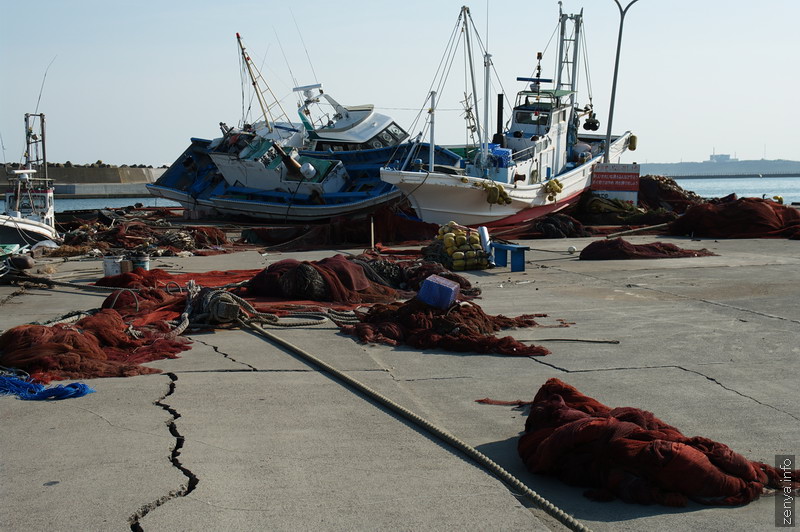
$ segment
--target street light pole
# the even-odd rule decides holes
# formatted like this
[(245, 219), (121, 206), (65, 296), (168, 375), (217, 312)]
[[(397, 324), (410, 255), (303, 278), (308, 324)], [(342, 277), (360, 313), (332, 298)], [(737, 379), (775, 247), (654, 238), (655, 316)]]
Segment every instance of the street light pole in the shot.
[(611, 137), (617, 81), (621, 46), (623, 31), (624, 18), (628, 10), (637, 0), (633, 0), (623, 9), (619, 0), (614, 0), (620, 12), (620, 16), (619, 31), (616, 51), (616, 55), (610, 104), (607, 132), (605, 142), (604, 163), (609, 163)]

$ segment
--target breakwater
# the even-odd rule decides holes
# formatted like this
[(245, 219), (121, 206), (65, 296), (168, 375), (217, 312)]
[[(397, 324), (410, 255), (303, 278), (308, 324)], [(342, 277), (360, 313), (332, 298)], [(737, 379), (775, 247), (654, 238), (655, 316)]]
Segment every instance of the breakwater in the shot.
[[(47, 168), (47, 177), (53, 181), (55, 197), (82, 199), (89, 198), (134, 197), (149, 196), (146, 185), (154, 182), (166, 171), (167, 167), (156, 168), (149, 166), (139, 165), (129, 166), (125, 165), (121, 166), (108, 165), (99, 162), (89, 165), (56, 164), (50, 163)], [(9, 171), (14, 169), (19, 165), (8, 165)]]

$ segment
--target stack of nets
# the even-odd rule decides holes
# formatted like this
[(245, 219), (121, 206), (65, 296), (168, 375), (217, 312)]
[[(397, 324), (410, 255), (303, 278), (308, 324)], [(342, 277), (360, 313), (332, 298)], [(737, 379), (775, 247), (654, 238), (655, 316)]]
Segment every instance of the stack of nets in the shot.
[(613, 260), (636, 259), (677, 258), (714, 256), (716, 254), (705, 249), (697, 250), (684, 249), (670, 243), (657, 242), (646, 244), (633, 244), (620, 238), (599, 240), (591, 243), (580, 252), (580, 260)]
[(756, 198), (741, 198), (723, 202), (698, 205), (689, 208), (683, 216), (670, 224), (669, 229), (671, 235), (691, 235), (699, 237), (720, 238), (763, 238), (767, 237), (800, 239), (800, 210), (768, 200)]
[(767, 464), (748, 460), (721, 443), (702, 437), (686, 437), (676, 428), (655, 417), (652, 413), (631, 407), (611, 408), (581, 393), (573, 387), (553, 377), (540, 388), (533, 401), (523, 434), (518, 443), (518, 451), (528, 470), (535, 473), (554, 475), (566, 483), (591, 488), (584, 494), (593, 500), (606, 501), (616, 498), (633, 503), (685, 506), (689, 500), (711, 505), (741, 505), (758, 498), (767, 489), (781, 488), (781, 478), (794, 490), (800, 489), (800, 470), (784, 472)]
[(460, 352), (492, 353), (523, 356), (546, 355), (551, 353), (543, 347), (525, 344), (509, 336), (500, 338), (494, 335), (499, 330), (514, 327), (532, 327), (538, 325), (534, 318), (547, 316), (543, 314), (528, 314), (514, 318), (488, 315), (475, 303), (462, 303), (445, 310), (432, 307), (415, 298), (406, 302), (375, 305), (359, 317), (361, 323), (341, 326), (342, 333), (359, 337), (362, 342), (381, 343), (394, 346), (405, 345), (421, 349), (434, 348)]
[(139, 327), (134, 334), (118, 312), (112, 309), (104, 309), (73, 324), (39, 325), (24, 325), (13, 328), (0, 335), (0, 365), (25, 370), (36, 382), (47, 383), (54, 380), (128, 376), (157, 373), (161, 370), (142, 366), (142, 363), (165, 358), (176, 358), (179, 352), (189, 349), (187, 339), (169, 336), (170, 326), (162, 321), (152, 321), (146, 326)]

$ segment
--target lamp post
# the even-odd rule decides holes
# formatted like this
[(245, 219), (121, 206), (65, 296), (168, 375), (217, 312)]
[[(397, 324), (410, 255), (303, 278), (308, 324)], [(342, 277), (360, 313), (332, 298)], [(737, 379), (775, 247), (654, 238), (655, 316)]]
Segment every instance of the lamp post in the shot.
[(609, 163), (612, 125), (613, 121), (614, 110), (618, 71), (623, 30), (624, 18), (628, 10), (637, 0), (633, 0), (623, 9), (619, 0), (614, 0), (620, 12), (620, 16), (619, 31), (616, 51), (616, 55), (609, 112), (607, 132), (605, 142), (605, 146), (604, 163)]

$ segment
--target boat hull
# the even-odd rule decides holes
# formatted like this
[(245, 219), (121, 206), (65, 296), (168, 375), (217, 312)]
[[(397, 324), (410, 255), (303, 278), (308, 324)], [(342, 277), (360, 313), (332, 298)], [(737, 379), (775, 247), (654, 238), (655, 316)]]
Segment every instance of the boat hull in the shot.
[(372, 210), (383, 204), (400, 198), (401, 194), (399, 190), (393, 189), (381, 195), (368, 197), (363, 200), (329, 205), (305, 205), (301, 204), (291, 205), (284, 203), (221, 197), (215, 197), (211, 199), (214, 208), (217, 212), (227, 215), (245, 216), (265, 220), (280, 222), (316, 222), (329, 220), (336, 217), (357, 215)]
[(19, 244), (20, 246), (31, 245), (44, 240), (51, 240), (55, 241), (59, 240), (57, 231), (49, 225), (37, 221), (14, 217), (6, 215), (0, 215), (0, 243), (5, 244)]
[[(577, 202), (583, 192), (591, 185), (592, 169), (598, 163), (603, 161), (601, 155), (583, 164), (555, 176), (564, 188), (553, 197), (546, 188), (546, 182), (527, 185), (503, 185), (511, 202), (507, 204), (495, 204), (487, 202), (487, 192), (483, 186), (490, 180), (471, 176), (381, 169), (381, 179), (401, 190), (408, 199), (422, 221), (441, 225), (453, 221), (470, 226), (520, 222), (541, 217), (547, 214), (561, 210)], [(616, 163), (623, 152), (627, 138), (627, 134), (612, 142), (611, 161)]]

